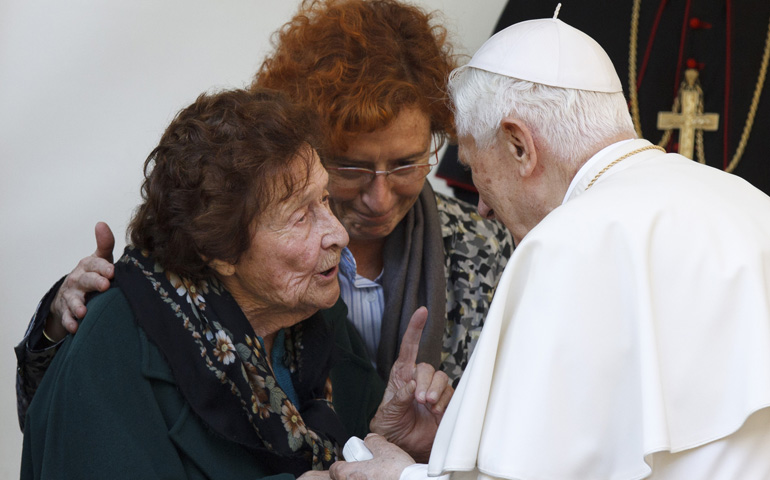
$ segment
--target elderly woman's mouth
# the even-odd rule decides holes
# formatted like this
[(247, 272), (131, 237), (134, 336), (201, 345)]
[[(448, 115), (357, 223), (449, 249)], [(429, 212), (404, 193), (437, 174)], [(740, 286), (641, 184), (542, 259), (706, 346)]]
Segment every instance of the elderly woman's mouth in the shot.
[(322, 271), (321, 270), (320, 275), (324, 277), (329, 278), (336, 276), (338, 272), (338, 264), (334, 264), (331, 268)]

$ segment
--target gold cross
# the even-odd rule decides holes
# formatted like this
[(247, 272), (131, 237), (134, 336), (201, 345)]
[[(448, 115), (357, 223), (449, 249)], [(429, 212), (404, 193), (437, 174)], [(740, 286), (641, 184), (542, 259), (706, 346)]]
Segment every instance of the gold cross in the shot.
[(678, 100), (681, 106), (681, 113), (671, 112), (659, 112), (657, 125), (659, 130), (679, 129), (679, 153), (692, 159), (694, 148), (696, 130), (716, 131), (718, 127), (719, 114), (711, 113), (703, 113), (703, 94), (698, 81), (698, 71), (694, 69), (687, 69), (685, 73), (685, 81), (680, 89)]

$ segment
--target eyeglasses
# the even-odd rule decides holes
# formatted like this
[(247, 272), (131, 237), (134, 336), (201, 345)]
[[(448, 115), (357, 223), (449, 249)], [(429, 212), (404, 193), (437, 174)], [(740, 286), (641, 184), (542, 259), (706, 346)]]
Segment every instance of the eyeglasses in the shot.
[(393, 169), (380, 171), (365, 168), (351, 167), (333, 167), (327, 166), (326, 169), (329, 173), (330, 177), (330, 181), (343, 188), (360, 188), (368, 185), (379, 175), (384, 175), (392, 184), (402, 186), (418, 181), (426, 177), (433, 167), (438, 164), (438, 153), (436, 150), (434, 159), (428, 163), (420, 163), (398, 167)]

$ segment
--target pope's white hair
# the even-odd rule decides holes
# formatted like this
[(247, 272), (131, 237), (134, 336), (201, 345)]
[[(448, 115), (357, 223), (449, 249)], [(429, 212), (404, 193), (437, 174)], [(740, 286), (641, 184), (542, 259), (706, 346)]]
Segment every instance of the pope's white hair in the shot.
[(623, 93), (604, 93), (552, 87), (496, 74), (467, 66), (452, 71), (448, 86), (454, 106), (456, 128), (459, 136), (471, 136), (479, 149), (483, 150), (492, 146), (503, 118), (509, 116), (519, 119), (531, 130), (537, 147), (546, 149), (564, 162), (574, 164), (585, 161), (599, 146), (603, 147), (619, 135), (637, 138)]

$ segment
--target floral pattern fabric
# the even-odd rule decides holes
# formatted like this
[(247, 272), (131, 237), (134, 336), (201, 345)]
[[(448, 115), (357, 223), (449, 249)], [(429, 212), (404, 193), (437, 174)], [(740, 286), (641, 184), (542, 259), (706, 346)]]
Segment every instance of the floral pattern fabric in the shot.
[[(220, 282), (213, 278), (195, 283), (168, 272), (146, 254), (128, 247), (116, 266), (115, 283), (128, 298), (140, 326), (163, 353), (185, 398), (200, 417), (212, 430), (257, 452), (268, 452), (283, 471), (301, 473), (309, 469), (326, 470), (336, 459), (345, 435), (331, 403), (331, 383), (327, 380), (331, 347), (325, 339), (324, 320), (318, 315), (287, 329), (285, 367), (292, 373), (293, 387), (302, 402), (303, 411), (293, 404), (277, 380), (262, 343), (236, 303)], [(308, 353), (320, 362), (301, 362)], [(314, 335), (305, 338), (304, 331), (309, 329)], [(312, 365), (313, 372), (305, 372), (306, 365)]]

